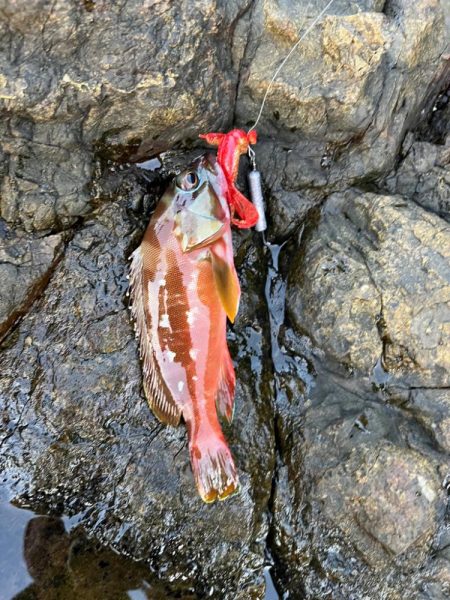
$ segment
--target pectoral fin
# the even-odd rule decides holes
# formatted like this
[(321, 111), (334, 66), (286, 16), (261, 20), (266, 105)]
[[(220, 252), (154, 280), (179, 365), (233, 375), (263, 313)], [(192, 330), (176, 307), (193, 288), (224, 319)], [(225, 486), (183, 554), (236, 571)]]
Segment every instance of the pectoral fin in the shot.
[(215, 248), (211, 248), (211, 255), (212, 265), (216, 287), (220, 300), (229, 320), (233, 323), (238, 311), (240, 296), (240, 286), (236, 271), (233, 262), (228, 261), (219, 254)]

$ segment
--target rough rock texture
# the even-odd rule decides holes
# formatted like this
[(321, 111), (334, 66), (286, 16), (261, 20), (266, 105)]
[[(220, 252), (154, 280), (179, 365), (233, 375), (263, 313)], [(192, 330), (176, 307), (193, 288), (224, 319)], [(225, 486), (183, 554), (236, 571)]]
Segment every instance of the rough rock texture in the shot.
[[(370, 382), (338, 374), (336, 369), (319, 372), (314, 389), (299, 413), (297, 423), (284, 419), (279, 420), (277, 437), (286, 441), (281, 445), (272, 508), (274, 515), (269, 539), (280, 588), (299, 598), (333, 597), (340, 598), (444, 598), (448, 592), (448, 579), (444, 574), (449, 567), (445, 554), (445, 501), (442, 485), (448, 465), (448, 456), (436, 442), (432, 430), (426, 430), (420, 422), (386, 401), (386, 394), (373, 392)], [(429, 584), (435, 588), (436, 595), (427, 595), (424, 590)], [(437, 570), (435, 557), (442, 559), (443, 572)], [(412, 577), (410, 573), (420, 573), (420, 577)]]
[(293, 323), (307, 331), (318, 345), (326, 348), (333, 358), (349, 367), (369, 374), (380, 360), (388, 372), (406, 376), (417, 385), (450, 386), (450, 228), (443, 220), (398, 196), (391, 197), (350, 191), (346, 194), (330, 196), (323, 210), (321, 221), (308, 242), (305, 254), (300, 256), (291, 273), (292, 283), (289, 290), (288, 305)]
[(407, 151), (406, 155), (399, 168), (385, 182), (390, 192), (403, 195), (413, 200), (425, 208), (429, 209), (448, 220), (450, 216), (450, 135), (445, 146), (419, 141), (415, 142)]
[[(315, 203), (331, 190), (345, 189), (350, 185), (379, 179), (391, 170), (406, 132), (423, 107), (434, 97), (448, 71), (448, 62), (443, 57), (447, 41), (441, 3), (437, 0), (422, 0), (412, 3), (408, 0), (382, 2), (337, 2), (330, 8), (330, 13), (296, 51), (277, 78), (269, 94), (259, 127), (269, 138), (259, 152), (259, 164), (268, 184), (269, 206), (276, 236), (291, 233), (289, 224), (299, 225), (310, 203)], [(298, 38), (298, 31), (304, 31), (327, 2), (319, 1), (310, 3), (272, 2), (256, 2), (251, 13), (251, 28), (240, 81), (236, 115), (241, 124), (249, 124), (255, 120), (273, 72)]]
[(0, 290), (0, 339), (9, 329), (21, 315), (25, 313), (35, 298), (42, 291), (51, 275), (52, 270), (60, 256), (63, 249), (63, 240), (60, 234), (37, 239), (12, 231), (6, 226), (5, 222), (0, 220), (0, 280), (2, 284)]
[[(235, 236), (236, 259), (244, 293), (238, 319), (228, 335), (239, 378), (235, 421), (226, 430), (241, 474), (242, 493), (219, 505), (203, 506), (195, 495), (184, 431), (162, 428), (150, 413), (142, 395), (140, 363), (127, 309), (127, 257), (139, 243), (150, 213), (168, 181), (199, 149), (187, 152), (199, 132), (253, 123), (275, 67), (328, 1), (246, 0), (199, 0), (174, 3), (163, 0), (86, 1), (0, 0), (0, 276), (0, 335), (4, 335), (0, 357), (0, 496), (46, 512), (71, 514), (97, 540), (132, 557), (147, 560), (171, 597), (263, 598), (263, 565), (272, 562), (277, 589), (291, 598), (439, 600), (450, 596), (450, 542), (444, 489), (449, 489), (450, 414), (449, 281), (449, 66), (444, 14), (450, 24), (449, 0), (335, 0), (332, 9), (291, 58), (270, 92), (258, 129), (257, 162), (263, 174), (270, 222), (269, 240), (285, 240), (287, 245), (263, 247), (257, 235), (239, 231)], [(126, 163), (161, 154), (143, 169)], [(77, 577), (97, 577), (80, 565)], [(182, 143), (182, 152), (165, 152)]]
[[(449, 593), (445, 533), (445, 501), (442, 487), (448, 472), (448, 423), (450, 355), (449, 272), (450, 229), (446, 221), (401, 197), (351, 191), (329, 197), (317, 221), (300, 241), (303, 250), (289, 266), (287, 305), (289, 319), (297, 333), (286, 332), (284, 345), (292, 356), (306, 356), (297, 336), (307, 334), (320, 349), (308, 357), (317, 370), (316, 381), (299, 413), (303, 425), (301, 434), (281, 410), (277, 438), (290, 441), (281, 448), (273, 508), (272, 544), (278, 576), (294, 595), (299, 588), (307, 598), (328, 594), (338, 598), (387, 597), (443, 598)], [(408, 574), (419, 568), (422, 576), (416, 581)], [(436, 567), (434, 557), (438, 555), (442, 570)]]
[(179, 141), (197, 137), (198, 132), (221, 128), (231, 119), (238, 71), (232, 66), (230, 50), (226, 41), (232, 33), (236, 19), (249, 3), (244, 0), (231, 2), (192, 0), (174, 3), (143, 0), (131, 0), (118, 4), (107, 1), (83, 2), (60, 0), (15, 0), (2, 5), (0, 16), (0, 112), (2, 116), (1, 132), (3, 160), (0, 213), (3, 218), (30, 231), (67, 227), (89, 211), (90, 199), (88, 188), (92, 172), (92, 149), (94, 145), (107, 149), (110, 154), (132, 154), (166, 149)]

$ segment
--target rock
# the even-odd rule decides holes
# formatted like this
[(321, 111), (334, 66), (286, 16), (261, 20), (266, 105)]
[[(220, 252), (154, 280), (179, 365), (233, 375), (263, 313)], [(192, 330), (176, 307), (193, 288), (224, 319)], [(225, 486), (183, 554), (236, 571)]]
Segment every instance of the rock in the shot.
[[(2, 31), (5, 41), (2, 65), (3, 105), (10, 113), (19, 112), (33, 122), (44, 123), (50, 121), (80, 123), (83, 141), (107, 144), (136, 144), (137, 139), (156, 138), (163, 134), (173, 143), (226, 120), (231, 114), (223, 114), (210, 121), (210, 116), (223, 105), (223, 98), (232, 99), (237, 74), (231, 71), (228, 50), (220, 44), (227, 36), (244, 3), (184, 2), (176, 7), (164, 2), (154, 3), (132, 0), (119, 7), (103, 1), (93, 3), (88, 7), (84, 4), (69, 5), (63, 1), (49, 2), (45, 0), (32, 4), (19, 0), (2, 13)], [(36, 48), (44, 48), (46, 52), (36, 53)], [(13, 46), (15, 51), (13, 56), (8, 52)], [(203, 77), (200, 85), (198, 73)]]
[(29, 231), (66, 229), (91, 210), (88, 186), (92, 173), (92, 152), (116, 156), (136, 154), (145, 155), (168, 149), (180, 141), (195, 140), (202, 131), (219, 130), (230, 124), (238, 75), (237, 66), (233, 66), (228, 42), (236, 20), (249, 3), (245, 0), (229, 2), (200, 1), (177, 3), (130, 0), (119, 7), (105, 1), (69, 4), (65, 0), (29, 2), (18, 0), (3, 10), (0, 19), (0, 36), (3, 40), (0, 63), (0, 111), (2, 115), (2, 174), (0, 213), (2, 218)]
[[(2, 415), (0, 464), (2, 469), (4, 490), (18, 502), (63, 508), (68, 514), (80, 513), (80, 523), (99, 540), (135, 558), (148, 561), (164, 581), (193, 588), (199, 596), (213, 591), (214, 597), (261, 598), (264, 587), (262, 574), (267, 523), (264, 512), (271, 489), (274, 444), (270, 402), (267, 398), (267, 355), (257, 315), (234, 330), (239, 344), (239, 381), (235, 421), (226, 429), (240, 472), (241, 492), (229, 501), (212, 506), (202, 504), (197, 494), (190, 469), (184, 426), (177, 429), (165, 428), (152, 416), (141, 391), (141, 366), (126, 304), (127, 258), (140, 240), (143, 224), (126, 206), (134, 203), (127, 199), (102, 204), (95, 216), (74, 236), (41, 299), (35, 304), (2, 353), (0, 392)], [(245, 274), (259, 258), (256, 249), (243, 258), (241, 268)], [(243, 313), (251, 290), (244, 286)]]
[[(279, 455), (272, 509), (274, 515), (269, 540), (280, 588), (296, 597), (300, 590), (304, 598), (330, 597), (343, 598), (415, 597), (423, 587), (423, 581), (432, 581), (437, 590), (446, 585), (444, 573), (436, 573), (434, 559), (436, 538), (446, 531), (445, 502), (439, 472), (444, 473), (448, 462), (446, 455), (430, 452), (431, 439), (418, 424), (399, 409), (379, 401), (383, 398), (370, 390), (370, 382), (340, 376), (328, 366), (319, 371), (314, 388), (306, 394), (307, 399), (298, 416), (303, 425), (301, 429), (282, 418), (278, 423), (277, 437), (285, 440)], [(410, 572), (420, 572), (418, 579), (410, 577)]]
[(434, 441), (437, 446), (444, 452), (450, 452), (450, 392), (448, 389), (418, 388), (416, 389), (408, 390), (406, 394), (400, 390), (396, 391), (394, 397), (399, 399), (403, 408), (415, 416), (418, 422), (422, 424)]
[[(296, 50), (278, 76), (267, 98), (258, 129), (263, 135), (257, 153), (259, 167), (271, 192), (267, 197), (278, 237), (290, 226), (278, 222), (280, 213), (290, 217), (290, 223), (304, 220), (306, 199), (316, 205), (331, 191), (344, 190), (350, 186), (383, 178), (391, 169), (408, 128), (422, 117), (422, 108), (443, 88), (448, 77), (448, 66), (442, 58), (446, 41), (443, 11), (447, 7), (438, 0), (411, 3), (403, 0), (394, 2), (335, 2), (326, 16)], [(257, 2), (253, 8), (249, 38), (240, 80), (236, 114), (240, 124), (246, 125), (254, 122), (274, 71), (298, 39), (298, 31), (304, 31), (327, 2), (323, 0), (306, 6), (287, 2)]]
[(0, 340), (9, 329), (29, 308), (45, 287), (56, 264), (60, 258), (64, 247), (63, 238), (60, 234), (48, 236), (40, 239), (19, 232), (15, 232), (8, 228), (4, 222), (0, 221), (0, 279), (2, 283), (0, 291)]
[[(274, 84), (275, 93), (268, 94), (266, 113), (271, 117), (262, 122), (260, 128), (265, 132), (275, 119), (277, 126), (270, 129), (272, 133), (278, 129), (295, 130), (296, 134), (323, 135), (329, 118), (328, 133), (332, 134), (340, 119), (341, 130), (358, 132), (358, 127), (367, 127), (375, 109), (375, 102), (381, 90), (371, 87), (377, 80), (375, 74), (380, 68), (388, 41), (383, 29), (385, 17), (380, 13), (363, 12), (336, 17), (326, 16), (313, 35), (309, 37), (294, 59), (287, 63)], [(297, 31), (302, 27), (303, 10), (298, 5), (286, 3), (259, 3), (254, 16), (255, 27), (261, 36), (257, 47), (249, 60), (248, 76), (240, 82), (239, 115), (256, 115), (274, 69), (267, 69), (267, 55), (271, 55), (273, 66), (288, 53), (290, 48), (298, 39)], [(349, 3), (341, 3), (341, 11), (353, 13)], [(317, 56), (323, 57), (320, 65), (312, 67), (311, 63), (317, 60)], [(336, 90), (339, 79), (339, 98), (333, 97), (332, 88)], [(298, 66), (300, 59), (305, 67), (299, 72)], [(366, 97), (363, 86), (370, 86)], [(312, 15), (308, 15), (307, 23), (312, 22)], [(317, 6), (312, 13), (317, 15)]]
[[(289, 275), (286, 293), (287, 321), (293, 328), (279, 328), (278, 343), (290, 360), (306, 364), (306, 372), (282, 369), (283, 388), (277, 389), (275, 396), (277, 456), (269, 546), (274, 560), (275, 578), (282, 592), (307, 598), (327, 597), (351, 599), (389, 597), (444, 598), (448, 592), (448, 558), (445, 554), (446, 504), (443, 491), (448, 471), (448, 356), (447, 312), (449, 227), (443, 219), (402, 197), (352, 191), (330, 195), (317, 218), (309, 218), (305, 229), (287, 248), (282, 267)], [(298, 382), (299, 375), (303, 382), (294, 399), (282, 392)], [(305, 336), (312, 338), (312, 346), (304, 343)], [(418, 579), (410, 577), (410, 572), (420, 572)]]
[(332, 196), (325, 205), (319, 225), (313, 232), (303, 255), (299, 256), (291, 273), (288, 306), (291, 319), (302, 331), (306, 329), (316, 343), (342, 364), (369, 374), (380, 359), (387, 373), (407, 375), (417, 385), (448, 386), (450, 350), (448, 343), (448, 314), (450, 229), (440, 218), (398, 197), (382, 196), (351, 191), (346, 194)]
[(5, 173), (0, 189), (0, 211), (2, 218), (14, 225), (21, 226), (28, 232), (66, 229), (88, 213), (91, 208), (91, 200), (88, 187), (92, 174), (92, 160), (91, 153), (81, 146), (79, 129), (70, 123), (34, 123), (24, 118), (13, 118), (3, 122), (2, 143), (5, 154)]
[(443, 146), (417, 141), (412, 145), (398, 169), (386, 179), (386, 186), (390, 193), (399, 194), (416, 202), (420, 205), (432, 211), (449, 220), (450, 216), (450, 135), (447, 145)]
[(391, 556), (401, 555), (419, 542), (422, 551), (429, 550), (431, 540), (437, 530), (440, 483), (431, 464), (418, 454), (385, 446), (371, 449), (368, 457), (356, 451), (349, 457), (349, 463), (326, 473), (319, 483), (317, 493), (324, 510), (325, 517), (331, 519), (337, 527), (344, 530), (347, 538), (351, 540), (372, 566), (378, 566), (383, 558), (389, 563)]

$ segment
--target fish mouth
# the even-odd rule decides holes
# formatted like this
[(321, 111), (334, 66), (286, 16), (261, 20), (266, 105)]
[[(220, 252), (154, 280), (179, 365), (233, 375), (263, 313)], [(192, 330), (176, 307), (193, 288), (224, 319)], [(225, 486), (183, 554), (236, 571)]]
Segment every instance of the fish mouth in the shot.
[(193, 169), (204, 169), (213, 175), (217, 175), (217, 171), (221, 169), (217, 161), (216, 155), (211, 152), (207, 152), (199, 156), (192, 164)]

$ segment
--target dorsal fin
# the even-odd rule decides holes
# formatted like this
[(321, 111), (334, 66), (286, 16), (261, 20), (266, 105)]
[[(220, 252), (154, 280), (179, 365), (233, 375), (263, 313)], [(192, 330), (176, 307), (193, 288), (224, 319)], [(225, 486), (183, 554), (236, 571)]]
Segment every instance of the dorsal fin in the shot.
[(177, 426), (180, 420), (181, 412), (161, 375), (160, 370), (154, 356), (149, 333), (148, 320), (150, 316), (146, 306), (149, 300), (147, 290), (144, 284), (144, 277), (143, 260), (141, 246), (133, 252), (130, 270), (130, 294), (132, 302), (131, 310), (135, 323), (136, 334), (139, 339), (140, 355), (143, 366), (143, 385), (145, 394), (150, 407), (157, 418), (165, 424)]

